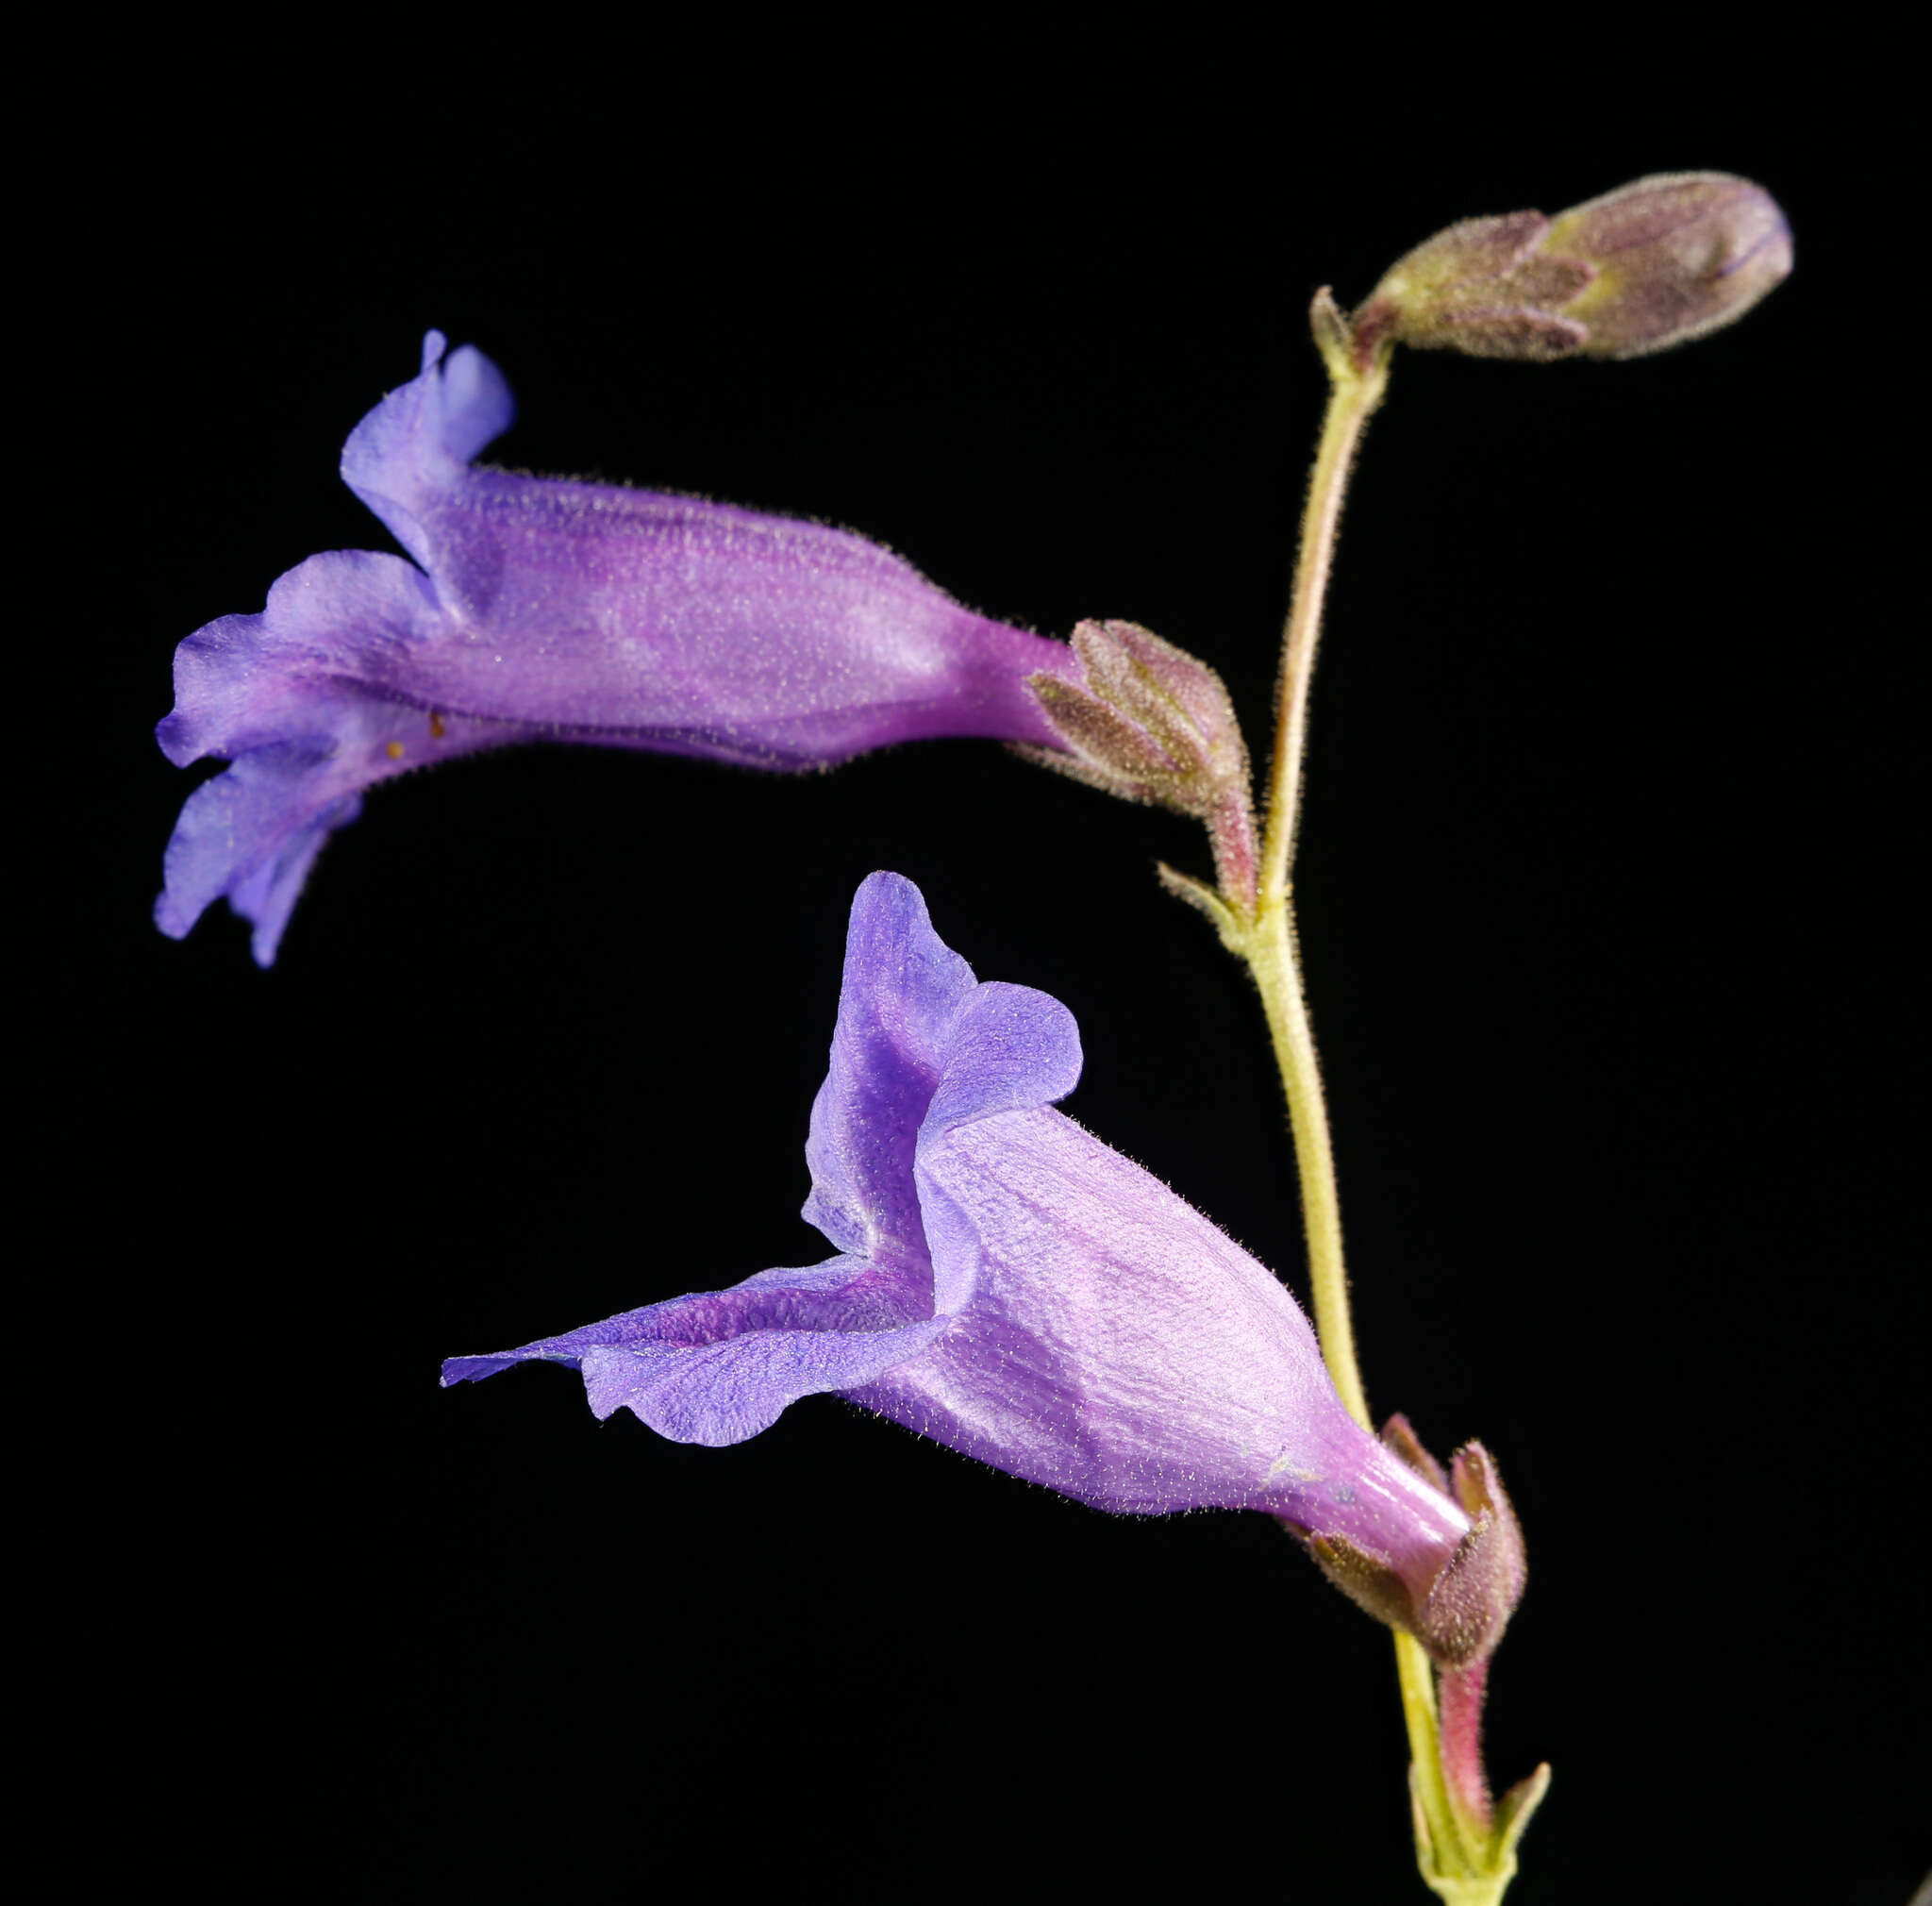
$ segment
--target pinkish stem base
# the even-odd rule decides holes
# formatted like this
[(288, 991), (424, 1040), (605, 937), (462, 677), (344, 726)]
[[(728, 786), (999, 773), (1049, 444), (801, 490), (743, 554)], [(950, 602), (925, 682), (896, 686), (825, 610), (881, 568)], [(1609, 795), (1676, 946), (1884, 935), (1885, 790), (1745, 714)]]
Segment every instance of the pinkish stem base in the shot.
[(1461, 1669), (1444, 1669), (1439, 1679), (1439, 1697), (1441, 1759), (1451, 1801), (1458, 1814), (1487, 1834), (1493, 1825), (1493, 1811), (1481, 1751), (1481, 1723), (1489, 1662), (1485, 1657)]

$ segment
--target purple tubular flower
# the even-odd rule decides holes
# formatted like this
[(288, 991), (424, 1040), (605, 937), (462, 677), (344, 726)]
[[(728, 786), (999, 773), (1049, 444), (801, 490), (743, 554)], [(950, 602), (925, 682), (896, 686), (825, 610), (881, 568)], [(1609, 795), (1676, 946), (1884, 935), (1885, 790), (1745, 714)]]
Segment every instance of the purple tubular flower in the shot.
[(758, 1434), (800, 1396), (830, 1391), (995, 1467), (1109, 1512), (1162, 1513), (1204, 1506), (1258, 1509), (1398, 1580), (1407, 1595), (1365, 1604), (1406, 1623), (1476, 1529), (1465, 1509), (1350, 1418), (1327, 1376), (1309, 1323), (1277, 1279), (1162, 1184), (1050, 1106), (1073, 1089), (1082, 1064), (1077, 1028), (1064, 1006), (1032, 988), (984, 982), (936, 936), (917, 888), (882, 872), (867, 878), (854, 904), (829, 1074), (814, 1103), (807, 1152), (814, 1184), (803, 1213), (841, 1252), (814, 1268), (768, 1270), (728, 1290), (681, 1296), (494, 1356), (455, 1358), (443, 1365), (444, 1384), (485, 1378), (523, 1360), (577, 1366), (598, 1418), (625, 1407), (668, 1438), (720, 1446)]
[(886, 549), (850, 532), (685, 497), (473, 468), (469, 461), (511, 423), (514, 400), (493, 363), (467, 346), (443, 360), (444, 339), (428, 334), (419, 377), (388, 396), (356, 428), (342, 452), (342, 476), (416, 560), (353, 550), (316, 555), (276, 581), (261, 614), (224, 616), (178, 646), (175, 710), (157, 729), (161, 748), (177, 766), (214, 754), (235, 764), (189, 797), (168, 848), (157, 924), (178, 939), (219, 895), (254, 923), (254, 956), (269, 965), (306, 874), (327, 834), (357, 817), (365, 787), (417, 767), (515, 741), (552, 739), (708, 757), (773, 769), (824, 767), (886, 744), (945, 736), (979, 736), (1052, 746), (1058, 742), (1025, 682), (1036, 672), (1078, 676), (1066, 646), (970, 612)]

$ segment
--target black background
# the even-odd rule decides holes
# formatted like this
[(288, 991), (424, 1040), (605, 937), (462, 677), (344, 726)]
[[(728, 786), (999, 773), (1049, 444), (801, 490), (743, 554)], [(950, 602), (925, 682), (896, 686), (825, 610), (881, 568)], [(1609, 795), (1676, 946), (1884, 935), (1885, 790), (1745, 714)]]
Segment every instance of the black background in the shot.
[(174, 643), (320, 547), (391, 545), (334, 475), (341, 439), (439, 326), (497, 358), (522, 403), (502, 460), (824, 517), (888, 542), (973, 606), (1055, 635), (1088, 614), (1140, 620), (1223, 670), (1259, 749), (1321, 376), (1301, 316), (1318, 283), (1357, 299), (1395, 254), (1459, 215), (1574, 202), (1646, 171), (1718, 165), (1771, 185), (1797, 231), (1795, 277), (1737, 330), (1649, 363), (1540, 368), (1404, 358), (1352, 494), (1318, 685), (1300, 878), (1307, 967), (1331, 1095), (1369, 1391), (1441, 1449), (1477, 1433), (1497, 1452), (1529, 1530), (1533, 1583), (1494, 1675), (1491, 1770), (1557, 1769), (1512, 1900), (1903, 1900), (1926, 1859), (1921, 1226), (1907, 1166), (1921, 965), (1909, 936), (1923, 600), (1903, 586), (1885, 448), (1900, 412), (1865, 109), (1849, 74), (1794, 51), (1679, 42), (1546, 62), (1465, 43), (1395, 45), (1376, 67), (1331, 52), (992, 33), (920, 48), (723, 26), (701, 47), (554, 45), (539, 20), (518, 33), (190, 80), (187, 61), (92, 120), (69, 284), (86, 344), (82, 594), (56, 786), (72, 858), (41, 912), (61, 1060), (46, 1096), (62, 1350), (48, 1578), (83, 1618), (66, 1712), (83, 1788), (126, 1826), (90, 1857), (196, 1875), (204, 1896), (500, 1899), (1015, 1897), (1416, 1899), (1388, 1644), (1260, 1517), (1109, 1520), (820, 1398), (722, 1453), (591, 1419), (574, 1377), (542, 1369), (441, 1394), (436, 1364), (824, 1251), (796, 1217), (852, 890), (876, 866), (906, 873), (979, 974), (1047, 988), (1078, 1015), (1088, 1068), (1069, 1109), (1293, 1279), (1300, 1247), (1288, 1150), (1257, 1008), (1208, 929), (1154, 886), (1153, 860), (1207, 868), (1190, 826), (1043, 776), (988, 744), (933, 744), (794, 780), (654, 757), (532, 748), (388, 785), (324, 855), (270, 975), (223, 909), (178, 946), (146, 924), (163, 842), (189, 785), (152, 747)]

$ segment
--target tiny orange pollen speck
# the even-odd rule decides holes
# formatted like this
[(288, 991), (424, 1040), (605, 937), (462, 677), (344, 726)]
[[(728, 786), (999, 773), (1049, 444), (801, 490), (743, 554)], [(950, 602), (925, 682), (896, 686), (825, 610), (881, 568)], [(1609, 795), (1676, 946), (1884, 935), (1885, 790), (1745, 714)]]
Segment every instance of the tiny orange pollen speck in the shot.
[(392, 740), (386, 744), (386, 752), (391, 760), (401, 760), (404, 754), (404, 745), (400, 741)]
[(445, 724), (440, 712), (432, 711), (429, 716), (429, 733), (432, 739), (439, 740), (444, 738), (447, 732)]

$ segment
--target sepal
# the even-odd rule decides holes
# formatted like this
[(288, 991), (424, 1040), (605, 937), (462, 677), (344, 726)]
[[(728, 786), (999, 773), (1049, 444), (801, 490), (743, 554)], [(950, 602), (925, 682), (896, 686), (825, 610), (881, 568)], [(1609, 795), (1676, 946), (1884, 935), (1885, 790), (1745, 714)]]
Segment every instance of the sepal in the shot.
[(1396, 1415), (1384, 1426), (1382, 1444), (1427, 1482), (1456, 1501), (1474, 1522), (1429, 1582), (1421, 1586), (1397, 1569), (1391, 1558), (1330, 1530), (1308, 1535), (1309, 1552), (1329, 1580), (1375, 1619), (1416, 1637), (1441, 1669), (1460, 1669), (1489, 1658), (1521, 1597), (1527, 1576), (1522, 1530), (1490, 1456), (1478, 1442), (1463, 1446), (1445, 1471), (1422, 1445), (1405, 1416)]
[(1373, 1617), (1393, 1629), (1413, 1632), (1416, 1628), (1416, 1613), (1412, 1592), (1388, 1558), (1338, 1534), (1318, 1534), (1308, 1538), (1309, 1552), (1328, 1580)]
[(1450, 1492), (1475, 1522), (1437, 1579), (1416, 1620), (1415, 1630), (1435, 1660), (1445, 1666), (1461, 1667), (1492, 1652), (1520, 1599), (1526, 1580), (1525, 1550), (1520, 1525), (1497, 1477), (1493, 1461), (1480, 1444), (1472, 1442), (1455, 1454), (1449, 1471)]
[(1247, 750), (1227, 692), (1215, 670), (1143, 627), (1123, 621), (1085, 621), (1075, 627), (1071, 642), (1082, 674), (1077, 683), (1043, 671), (1027, 677), (1033, 696), (1064, 750), (1024, 745), (1018, 751), (1041, 764), (1130, 801), (1158, 805), (1205, 822), (1212, 836), (1224, 896), (1234, 904), (1252, 905), (1255, 858)]
[(1580, 350), (1589, 337), (1585, 326), (1560, 315), (1557, 309), (1588, 286), (1595, 273), (1582, 261), (1540, 256), (1539, 250), (1551, 222), (1540, 212), (1524, 211), (1459, 222), (1418, 246), (1391, 267), (1357, 316), (1356, 328), (1420, 347), (1453, 347), (1474, 356), (1545, 359)]
[(1450, 1480), (1441, 1464), (1421, 1443), (1405, 1413), (1397, 1413), (1388, 1419), (1381, 1432), (1381, 1441), (1406, 1463), (1446, 1496), (1451, 1493)]
[(1046, 718), (1074, 759), (1049, 763), (1128, 800), (1162, 805), (1205, 819), (1235, 794), (1246, 796), (1248, 758), (1229, 696), (1218, 675), (1204, 663), (1142, 627), (1122, 621), (1086, 621), (1073, 632), (1072, 645), (1082, 666), (1083, 679), (1077, 684), (1040, 672), (1028, 683)]
[(1434, 1703), (1411, 1742), (1433, 1764), (1410, 1766), (1409, 1787), (1419, 1869), (1424, 1881), (1448, 1906), (1497, 1906), (1517, 1868), (1516, 1847), (1551, 1780), (1547, 1763), (1492, 1803), (1481, 1749), (1481, 1728), (1491, 1658), (1527, 1580), (1521, 1528), (1489, 1452), (1474, 1441), (1457, 1450), (1446, 1471), (1420, 1441), (1406, 1416), (1397, 1413), (1385, 1423), (1380, 1440), (1409, 1467), (1453, 1498), (1474, 1523), (1441, 1572), (1407, 1627), (1434, 1661)]

